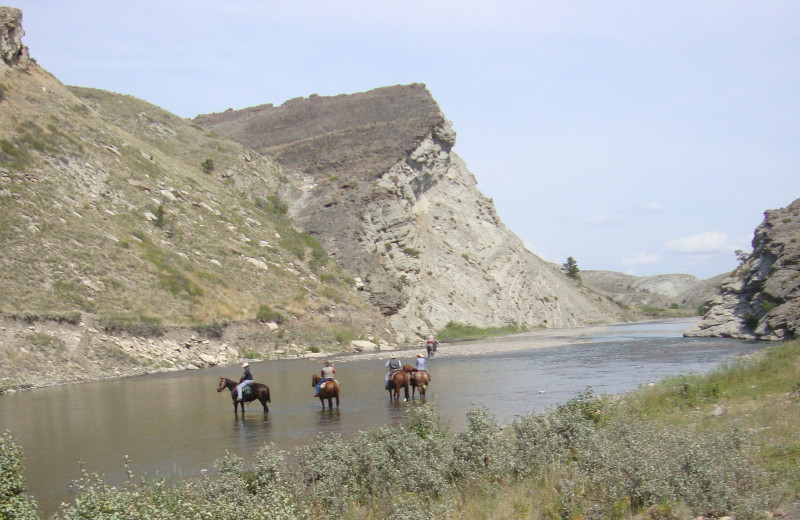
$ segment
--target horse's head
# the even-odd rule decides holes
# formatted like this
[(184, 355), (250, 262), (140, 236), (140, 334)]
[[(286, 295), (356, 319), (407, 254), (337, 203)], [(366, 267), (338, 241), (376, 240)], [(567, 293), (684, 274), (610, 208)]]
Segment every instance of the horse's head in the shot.
[(322, 377), (316, 374), (312, 374), (312, 385), (310, 386), (316, 386), (319, 381), (321, 378)]
[(217, 392), (220, 392), (226, 388), (226, 378), (222, 377), (220, 379), (219, 385), (217, 389)]
[(415, 371), (415, 368), (411, 366), (408, 364), (403, 364), (402, 369), (405, 373), (411, 373)]

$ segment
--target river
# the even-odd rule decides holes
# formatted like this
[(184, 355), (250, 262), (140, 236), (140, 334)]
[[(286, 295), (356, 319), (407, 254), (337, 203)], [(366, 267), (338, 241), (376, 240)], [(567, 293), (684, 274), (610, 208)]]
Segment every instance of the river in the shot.
[[(229, 451), (246, 458), (268, 442), (286, 449), (311, 442), (320, 434), (339, 433), (346, 437), (357, 431), (399, 422), (411, 404), (390, 403), (382, 384), (388, 353), (338, 357), (334, 360), (342, 390), (340, 411), (322, 410), (318, 399), (314, 399), (310, 376), (321, 369), (322, 361), (299, 359), (251, 363), (255, 379), (270, 386), (272, 398), (269, 415), (264, 416), (258, 403), (248, 405), (245, 416), (235, 416), (229, 392), (216, 393), (219, 377), (239, 378), (241, 370), (238, 366), (168, 373), (38, 389), (0, 395), (0, 430), (10, 430), (24, 451), (26, 485), (45, 516), (51, 516), (61, 502), (71, 498), (70, 482), (80, 476), (80, 463), (88, 472), (102, 474), (114, 485), (125, 480), (124, 456), (129, 456), (131, 470), (138, 476), (195, 476)], [(485, 406), (500, 423), (506, 424), (525, 412), (540, 412), (565, 402), (589, 388), (598, 394), (621, 393), (678, 373), (704, 373), (739, 356), (763, 348), (763, 343), (726, 339), (684, 338), (681, 333), (693, 324), (693, 320), (660, 321), (560, 331), (539, 331), (500, 338), (441, 346), (428, 367), (432, 378), (427, 401), (435, 404), (444, 424), (457, 431), (465, 425), (465, 411), (474, 404)], [(412, 365), (415, 351), (398, 351), (399, 359)]]

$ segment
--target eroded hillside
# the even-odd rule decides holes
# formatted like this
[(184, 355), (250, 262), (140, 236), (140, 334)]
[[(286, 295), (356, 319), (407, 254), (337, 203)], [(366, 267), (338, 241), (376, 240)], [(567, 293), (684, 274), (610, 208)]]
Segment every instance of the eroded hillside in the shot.
[(624, 313), (618, 305), (568, 279), (559, 270), (537, 258), (500, 220), (492, 202), (480, 192), (474, 176), (454, 150), (455, 133), (424, 85), (416, 84), (381, 88), (360, 94), (292, 99), (277, 107), (269, 105), (196, 117), (195, 122), (274, 158), (286, 167), (289, 181), (281, 188), (294, 221), (303, 230), (316, 237), (328, 253), (359, 278), (366, 300), (381, 310), (396, 328), (411, 330), (420, 335), (443, 327), (450, 321), (480, 326), (564, 327), (624, 320)]
[[(318, 242), (294, 229), (277, 194), (284, 177), (280, 166), (258, 154), (146, 102), (127, 96), (86, 88), (68, 88), (28, 58), (21, 44), (20, 11), (3, 7), (3, 68), (0, 72), (0, 249), (0, 309), (12, 322), (3, 332), (2, 346), (16, 355), (3, 357), (25, 366), (30, 360), (46, 360), (49, 350), (70, 351), (85, 358), (101, 346), (119, 354), (123, 362), (168, 367), (179, 363), (201, 365), (232, 361), (241, 356), (268, 357), (280, 350), (303, 352), (310, 346), (336, 350), (357, 337), (396, 339), (386, 329), (386, 321), (357, 295), (353, 277), (329, 258)], [(175, 326), (184, 331), (163, 347), (165, 352), (186, 350), (190, 342), (194, 353), (190, 358), (165, 356), (157, 349), (140, 357), (141, 349), (117, 343), (128, 336), (149, 336), (155, 342)], [(46, 332), (35, 327), (47, 321), (82, 327), (59, 335), (49, 324)], [(189, 341), (200, 330), (211, 343)], [(17, 318), (30, 326), (18, 330), (13, 324)], [(14, 369), (4, 361), (3, 370)]]

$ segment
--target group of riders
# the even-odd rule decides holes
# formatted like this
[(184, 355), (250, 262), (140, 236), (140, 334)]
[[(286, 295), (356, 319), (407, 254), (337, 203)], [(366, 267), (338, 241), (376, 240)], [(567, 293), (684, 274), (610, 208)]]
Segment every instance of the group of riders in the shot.
[[(320, 373), (321, 378), (316, 386), (314, 397), (319, 397), (319, 392), (322, 385), (326, 382), (334, 380), (334, 376), (336, 372), (334, 365), (330, 360), (326, 360), (324, 365)], [(239, 403), (243, 401), (243, 392), (247, 386), (253, 382), (253, 376), (248, 362), (244, 362), (241, 366), (245, 370), (236, 388)], [(403, 364), (393, 352), (390, 357), (385, 366), (389, 369), (385, 376), (385, 388), (389, 391), (389, 379), (392, 374), (403, 369)], [(426, 356), (419, 352), (416, 356), (415, 371), (426, 371)], [(429, 334), (426, 345), (430, 357), (435, 350), (438, 344), (433, 334)]]

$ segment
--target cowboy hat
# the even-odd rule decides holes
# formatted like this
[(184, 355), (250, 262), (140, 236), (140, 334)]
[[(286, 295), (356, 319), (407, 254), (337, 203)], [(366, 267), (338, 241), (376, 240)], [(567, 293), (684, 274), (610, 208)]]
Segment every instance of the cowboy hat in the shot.
[(418, 357), (420, 357), (421, 358), (425, 356), (421, 353), (419, 353), (415, 356)]
[(392, 359), (396, 359), (397, 355), (396, 357), (396, 353), (395, 355), (394, 353), (390, 355), (391, 360)]
[(246, 368), (250, 366), (248, 362), (245, 362), (241, 364), (242, 368)]

